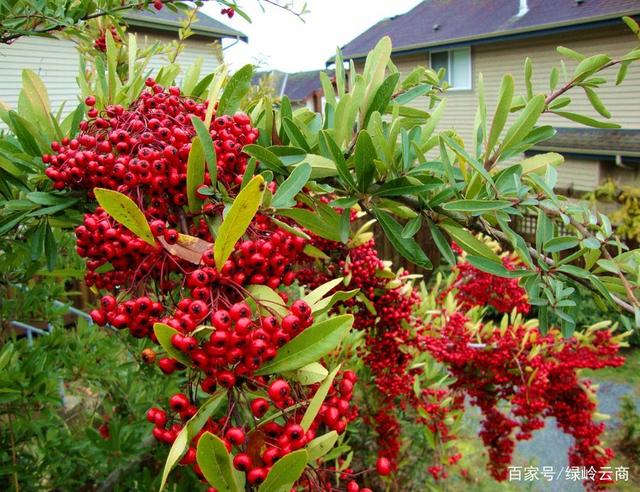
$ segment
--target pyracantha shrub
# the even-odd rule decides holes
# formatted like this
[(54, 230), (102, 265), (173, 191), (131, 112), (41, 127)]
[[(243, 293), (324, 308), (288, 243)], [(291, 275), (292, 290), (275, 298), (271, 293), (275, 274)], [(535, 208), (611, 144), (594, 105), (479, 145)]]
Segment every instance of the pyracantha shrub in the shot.
[[(334, 373), (317, 408), (310, 409), (309, 403), (320, 390), (322, 377), (310, 381), (271, 375), (275, 370), (256, 375), (267, 363), (275, 361), (279, 350), (315, 323), (311, 305), (301, 299), (290, 299), (286, 292), (274, 290), (294, 283), (307, 239), (277, 226), (268, 216), (257, 214), (252, 220), (223, 263), (219, 264), (213, 246), (223, 221), (224, 200), (239, 196), (249, 157), (241, 150), (259, 137), (246, 114), (212, 116), (208, 130), (217, 157), (215, 177), (207, 168), (197, 191), (198, 210), (184, 210), (188, 202), (188, 165), (196, 132), (192, 118), (207, 120), (208, 104), (183, 96), (177, 87), (164, 88), (148, 78), (146, 91), (127, 108), (113, 104), (99, 112), (94, 96), (86, 99), (90, 119), (81, 123), (78, 137), (52, 143), (53, 154), (42, 157), (56, 189), (86, 190), (90, 198), (109, 189), (131, 200), (145, 217), (153, 242), (139, 237), (99, 206), (85, 215), (83, 224), (76, 228), (78, 254), (87, 259), (86, 284), (108, 291), (91, 315), (96, 323), (126, 329), (135, 337), (149, 337), (161, 343), (164, 355), (146, 349), (144, 359), (168, 374), (181, 370), (186, 378), (185, 391), (171, 396), (166, 407), (152, 407), (147, 414), (155, 439), (173, 445), (181, 432), (191, 433), (179, 463), (191, 466), (199, 477), (205, 478), (195, 456), (201, 436), (213, 434), (233, 455), (232, 465), (246, 476), (247, 483), (256, 486), (265, 480), (274, 463), (330, 431), (341, 435), (359, 412), (351, 400), (357, 376), (350, 370)], [(222, 394), (228, 399), (222, 416), (212, 415), (202, 421), (199, 429), (192, 432), (189, 423), (204, 407), (200, 404), (209, 393), (212, 401)], [(320, 490), (331, 486), (334, 474), (303, 474), (298, 484)], [(350, 470), (341, 471), (352, 490), (358, 486)], [(256, 190), (276, 190), (275, 182), (260, 184)], [(349, 316), (334, 320), (349, 325)]]

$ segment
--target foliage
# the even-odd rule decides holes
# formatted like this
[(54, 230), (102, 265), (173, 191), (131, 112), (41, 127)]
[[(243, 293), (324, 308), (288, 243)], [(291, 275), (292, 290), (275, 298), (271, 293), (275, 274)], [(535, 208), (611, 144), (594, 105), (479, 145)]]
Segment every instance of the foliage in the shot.
[[(86, 260), (86, 284), (103, 295), (91, 318), (160, 345), (142, 354), (165, 374), (180, 374), (180, 393), (173, 388), (167, 405), (154, 406), (146, 413), (156, 440), (170, 446), (159, 488), (186, 466), (217, 488), (269, 491), (340, 486), (367, 492), (365, 485), (400, 487), (403, 441), (401, 418), (421, 424), (434, 458), (427, 470), (434, 482), (444, 480), (461, 458), (454, 443), (466, 393), (485, 415), (482, 437), (492, 458), (490, 472), (502, 480), (516, 439), (525, 439), (551, 414), (576, 441), (570, 456), (571, 463), (604, 467), (613, 454), (599, 445), (600, 426), (593, 422), (594, 404), (589, 384), (578, 380), (576, 369), (621, 365), (617, 352), (627, 334), (615, 334), (606, 321), (574, 334), (577, 285), (587, 288), (600, 308), (621, 309), (639, 318), (637, 250), (625, 251), (606, 216), (555, 194), (557, 153), (521, 160), (522, 152), (553, 135), (552, 127), (536, 126), (544, 112), (596, 127), (616, 126), (567, 111), (571, 89), (581, 88), (604, 119), (610, 116), (597, 96), (604, 70), (619, 65), (618, 83), (640, 53), (638, 48), (615, 60), (605, 55), (587, 57), (562, 47), (559, 53), (578, 62), (572, 75), (554, 68), (549, 91), (534, 91), (530, 61), (525, 61), (526, 94), (515, 95), (513, 76), (504, 76), (494, 117), (488, 115), (480, 78), (474, 143), (466, 144), (452, 130), (436, 131), (447, 101), (441, 74), (420, 67), (403, 78), (390, 60), (391, 41), (383, 37), (359, 72), (351, 62), (347, 91), (341, 54), (336, 55), (336, 93), (327, 94), (324, 114), (293, 108), (285, 96), (277, 107), (269, 97), (247, 98), (254, 69), (249, 65), (229, 76), (225, 66), (201, 78), (199, 67), (188, 71), (180, 88), (174, 85), (181, 68), (172, 63), (149, 78), (132, 36), (127, 38), (127, 70), (120, 65), (125, 51), (110, 28), (104, 30), (92, 75), (78, 78), (85, 103), (61, 123), (50, 111), (44, 86), (34, 74), (26, 72), (18, 111), (1, 110), (0, 115), (12, 132), (3, 142), (3, 236), (31, 241), (44, 228), (41, 251), (55, 251), (53, 225), (75, 229), (77, 254)], [(492, 324), (468, 303), (489, 302), (501, 313), (511, 309), (477, 292), (457, 306), (453, 290), (437, 303), (437, 293), (419, 289), (405, 272), (396, 272), (377, 256), (370, 228), (378, 224), (401, 255), (426, 269), (432, 263), (413, 236), (427, 226), (443, 256), (453, 263), (452, 242), (462, 249), (475, 288), (504, 276), (519, 293), (512, 308), (524, 309), (524, 297), (538, 309), (539, 321), (507, 316)], [(354, 470), (350, 425), (358, 418), (355, 385), (367, 404), (363, 420), (378, 435), (377, 477)], [(529, 244), (509, 226), (513, 216), (538, 215), (535, 244)], [(514, 249), (507, 261), (473, 234), (480, 231)], [(408, 105), (422, 96), (429, 112)], [(561, 318), (561, 331), (549, 325), (550, 316)], [(511, 415), (501, 410), (501, 401), (511, 405)]]
[[(146, 431), (142, 416), (149, 404), (179, 382), (175, 379), (160, 378), (151, 367), (139, 364), (130, 351), (130, 345), (112, 334), (80, 320), (75, 330), (54, 329), (50, 335), (36, 338), (32, 348), (23, 340), (6, 342), (0, 352), (0, 417), (4, 423), (0, 432), (1, 450), (0, 486), (5, 490), (80, 490), (101, 485), (114, 470), (128, 470), (119, 477), (117, 490), (147, 490), (158, 485), (156, 474), (165, 457), (153, 449), (145, 438)], [(189, 475), (183, 475), (184, 483), (182, 490), (189, 490)], [(141, 349), (143, 345), (139, 344), (134, 348)]]
[(617, 208), (609, 214), (612, 222), (616, 229), (616, 233), (620, 235), (621, 239), (636, 244), (640, 243), (640, 188), (632, 186), (619, 186), (613, 180), (609, 180), (594, 191), (586, 195), (585, 198), (595, 202), (600, 201), (600, 202), (617, 204)]

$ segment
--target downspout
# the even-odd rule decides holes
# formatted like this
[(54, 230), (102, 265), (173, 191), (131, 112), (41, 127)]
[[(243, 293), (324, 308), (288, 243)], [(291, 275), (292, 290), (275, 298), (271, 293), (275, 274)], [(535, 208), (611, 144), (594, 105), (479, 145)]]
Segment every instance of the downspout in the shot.
[(279, 96), (280, 100), (284, 95), (288, 79), (289, 74), (290, 73), (286, 72), (284, 77), (280, 92)]

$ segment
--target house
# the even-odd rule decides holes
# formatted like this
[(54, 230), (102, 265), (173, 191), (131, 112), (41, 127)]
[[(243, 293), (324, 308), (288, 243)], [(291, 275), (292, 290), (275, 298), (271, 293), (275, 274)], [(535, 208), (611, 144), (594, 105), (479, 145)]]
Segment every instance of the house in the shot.
[[(52, 109), (56, 111), (66, 101), (65, 112), (71, 111), (76, 105), (78, 92), (76, 79), (80, 68), (80, 57), (73, 42), (65, 39), (38, 37), (21, 37), (11, 45), (0, 45), (0, 101), (11, 107), (16, 107), (19, 93), (22, 83), (21, 74), (24, 67), (33, 70), (42, 78), (48, 90)], [(192, 26), (193, 36), (185, 40), (185, 48), (176, 61), (183, 67), (188, 67), (199, 57), (203, 58), (202, 69), (203, 74), (213, 71), (219, 63), (214, 43), (226, 39), (246, 42), (247, 38), (244, 34), (229, 27), (198, 10), (197, 21)], [(177, 39), (177, 34), (183, 20), (182, 15), (173, 13), (168, 9), (145, 11), (129, 10), (123, 18), (129, 27), (127, 31), (137, 34), (138, 47), (149, 46), (157, 42), (167, 43)], [(146, 69), (157, 71), (166, 61), (166, 56), (159, 54), (151, 59)]]
[[(588, 55), (606, 52), (613, 56), (624, 54), (638, 44), (638, 38), (620, 21), (623, 15), (640, 16), (640, 0), (425, 0), (407, 13), (382, 20), (344, 46), (344, 55), (361, 67), (366, 55), (384, 35), (390, 36), (393, 43), (392, 59), (399, 69), (405, 74), (418, 65), (447, 69), (447, 80), (452, 86), (447, 95), (447, 106), (439, 129), (454, 128), (466, 142), (470, 142), (477, 99), (477, 74), (483, 73), (486, 98), (489, 111), (495, 106), (502, 77), (507, 71), (515, 75), (517, 92), (524, 93), (523, 61), (528, 57), (532, 59), (534, 90), (548, 91), (550, 70), (561, 61), (555, 47), (562, 45)], [(640, 181), (640, 67), (632, 65), (622, 86), (615, 87), (615, 69), (606, 75), (610, 82), (598, 92), (611, 112), (613, 121), (622, 125), (622, 129), (614, 130), (586, 128), (556, 115), (545, 115), (541, 122), (557, 126), (558, 132), (554, 137), (534, 148), (533, 152), (559, 151), (565, 156), (565, 163), (559, 170), (558, 190), (580, 192), (592, 189), (609, 177), (625, 182)], [(592, 108), (583, 92), (576, 88), (572, 93), (571, 111), (602, 119)], [(576, 62), (566, 60), (570, 71)], [(415, 105), (427, 104), (416, 100)]]
[[(273, 93), (274, 97), (280, 98), (286, 95), (289, 99), (294, 109), (306, 107), (312, 111), (322, 113), (324, 110), (324, 93), (321, 86), (320, 77), (321, 70), (316, 70), (293, 73), (287, 73), (276, 70), (268, 72), (260, 72), (255, 75), (253, 81), (254, 85), (258, 84), (260, 80), (266, 79), (273, 89)], [(333, 82), (334, 76), (334, 72), (330, 70), (323, 70)]]

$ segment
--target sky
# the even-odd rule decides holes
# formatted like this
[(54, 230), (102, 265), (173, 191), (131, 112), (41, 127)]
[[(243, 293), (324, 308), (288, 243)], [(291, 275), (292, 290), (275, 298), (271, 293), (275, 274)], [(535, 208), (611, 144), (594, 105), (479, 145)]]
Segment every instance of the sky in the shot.
[[(337, 46), (342, 46), (382, 19), (406, 12), (418, 4), (421, 0), (307, 0), (308, 13), (304, 15), (304, 23), (294, 15), (276, 7), (265, 4), (263, 13), (258, 4), (258, 0), (244, 0), (239, 2), (252, 19), (251, 25), (236, 14), (231, 20), (219, 13), (220, 8), (212, 3), (203, 7), (204, 11), (218, 20), (246, 34), (249, 38), (249, 44), (241, 42), (225, 50), (225, 59), (232, 69), (236, 69), (248, 63), (259, 64), (261, 69), (276, 69), (289, 72), (296, 72), (324, 68), (326, 60), (334, 54)], [(304, 1), (294, 0), (293, 4), (298, 8), (303, 5)], [(222, 46), (230, 45), (232, 41), (226, 40)]]

